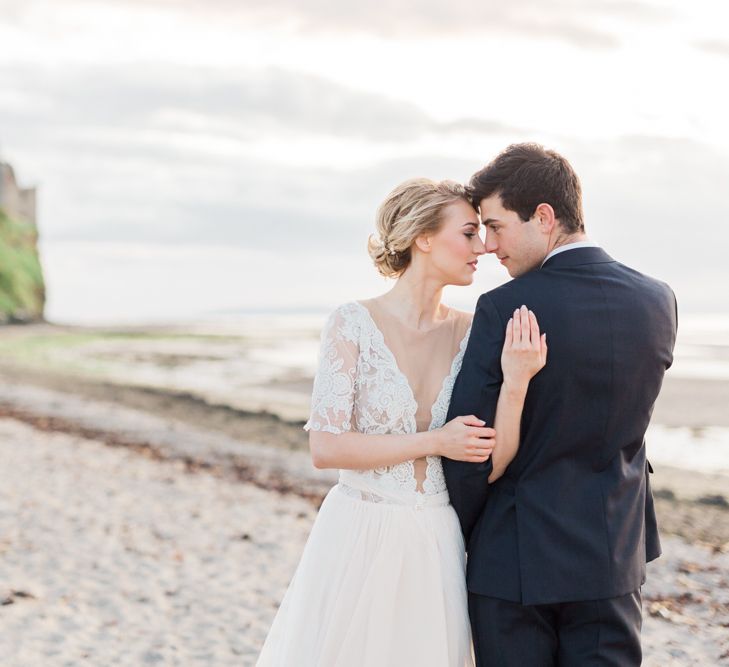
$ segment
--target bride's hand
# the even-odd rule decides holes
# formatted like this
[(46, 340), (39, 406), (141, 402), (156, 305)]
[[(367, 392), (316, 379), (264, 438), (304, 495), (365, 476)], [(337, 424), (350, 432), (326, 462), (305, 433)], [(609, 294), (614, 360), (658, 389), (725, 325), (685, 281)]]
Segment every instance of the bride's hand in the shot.
[(454, 460), (477, 463), (483, 463), (488, 459), (495, 446), (495, 430), (485, 426), (485, 422), (472, 415), (456, 417), (441, 427), (430, 432), (435, 438), (435, 454)]
[(502, 350), (501, 363), (504, 380), (504, 384), (520, 391), (526, 392), (530, 379), (536, 375), (546, 364), (547, 354), (546, 334), (540, 335), (539, 327), (535, 314), (523, 306), (519, 309), (515, 310), (513, 316), (507, 324), (504, 346)]

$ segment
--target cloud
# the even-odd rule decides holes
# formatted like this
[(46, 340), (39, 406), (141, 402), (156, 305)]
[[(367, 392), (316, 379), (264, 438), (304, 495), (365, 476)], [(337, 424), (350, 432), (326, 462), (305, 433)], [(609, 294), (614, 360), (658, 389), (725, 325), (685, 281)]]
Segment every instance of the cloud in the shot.
[[(286, 296), (293, 289), (307, 291), (309, 301), (331, 299), (331, 287), (312, 282), (306, 268), (307, 258), (316, 257), (318, 272), (337, 275), (345, 256), (367, 268), (366, 239), (373, 228), (374, 210), (390, 189), (401, 180), (416, 175), (464, 180), (492, 155), (469, 156), (461, 160), (448, 160), (438, 155), (385, 161), (375, 166), (344, 173), (335, 169), (298, 170), (252, 161), (168, 165), (174, 190), (164, 189), (152, 174), (140, 173), (140, 182), (150, 176), (153, 186), (143, 197), (137, 190), (130, 191), (114, 171), (105, 170), (96, 177), (111, 180), (108, 189), (89, 198), (81, 188), (75, 194), (75, 206), (59, 213), (83, 212), (79, 226), (41, 237), (59, 253), (79, 242), (118, 245), (122, 253), (135, 244), (150, 248), (164, 248), (173, 253), (208, 247), (207, 256), (214, 255), (215, 248), (238, 249), (270, 260), (270, 270), (281, 275), (275, 296), (276, 302), (291, 305)], [(716, 214), (724, 204), (719, 184), (729, 179), (729, 158), (700, 143), (642, 135), (625, 137), (613, 142), (566, 143), (555, 147), (569, 158), (581, 176), (585, 193), (588, 234), (619, 261), (670, 283), (676, 292), (683, 310), (712, 309), (723, 285), (715, 280), (725, 269), (729, 231)], [(242, 275), (243, 293), (230, 302), (250, 306), (245, 291), (261, 274), (242, 266), (237, 274), (227, 261), (231, 275)], [(503, 277), (486, 257), (479, 283), (484, 290)], [(128, 261), (129, 273), (135, 272), (142, 261), (132, 252)], [(69, 164), (73, 177), (81, 176), (77, 165)], [(192, 252), (190, 270), (199, 271)]]
[(729, 41), (723, 40), (709, 40), (695, 43), (695, 46), (699, 49), (713, 55), (718, 55), (726, 57), (729, 57)]
[[(583, 47), (608, 48), (617, 46), (618, 39), (609, 32), (594, 28), (593, 11), (584, 12), (585, 3), (569, 0), (554, 0), (538, 3), (522, 0), (518, 0), (508, 3), (471, 0), (453, 0), (446, 4), (436, 0), (403, 0), (381, 4), (375, 12), (366, 4), (355, 2), (332, 3), (325, 0), (298, 2), (291, 0), (273, 0), (264, 5), (247, 0), (240, 4), (252, 19), (267, 23), (287, 19), (297, 21), (300, 30), (310, 32), (326, 30), (344, 30), (358, 32), (368, 32), (387, 37), (445, 34), (474, 36), (482, 34), (518, 33), (532, 38), (555, 39)], [(600, 14), (609, 13), (607, 8), (598, 2)]]
[[(438, 35), (462, 35), (470, 38), (496, 35), (523, 36), (533, 39), (558, 41), (582, 48), (597, 49), (613, 49), (621, 43), (612, 21), (650, 24), (668, 19), (673, 15), (671, 10), (657, 3), (637, 0), (512, 0), (508, 3), (495, 0), (452, 0), (445, 4), (440, 0), (392, 0), (378, 4), (376, 10), (366, 3), (343, 0), (339, 2), (328, 0), (269, 0), (264, 3), (253, 0), (59, 0), (27, 0), (25, 11), (29, 13), (40, 8), (45, 11), (68, 7), (115, 8), (135, 12), (163, 11), (175, 16), (183, 16), (206, 22), (224, 22), (229, 25), (287, 28), (304, 33), (337, 32), (364, 33), (390, 38), (404, 38)], [(7, 12), (7, 21), (21, 22), (24, 16), (17, 1), (0, 1), (0, 8)]]
[(428, 161), (419, 158), (397, 167), (398, 162), (357, 170), (349, 168), (345, 157), (329, 166), (303, 169), (255, 154), (249, 149), (260, 137), (279, 136), (295, 138), (306, 134), (404, 145), (430, 133), (495, 135), (509, 128), (499, 123), (475, 119), (440, 124), (411, 104), (349, 89), (318, 78), (279, 70), (223, 73), (203, 68), (148, 66), (131, 66), (59, 71), (28, 67), (0, 69), (0, 139), (5, 147), (24, 156), (19, 168), (40, 174), (41, 230), (48, 241), (79, 240), (189, 244), (292, 245), (321, 243), (320, 232), (332, 243), (345, 242), (360, 220), (369, 221), (380, 198), (399, 180), (416, 175), (428, 175)]
[[(465, 180), (505, 144), (534, 133), (487, 119), (464, 118), (448, 123), (436, 121), (412, 104), (340, 86), (324, 79), (281, 70), (224, 72), (202, 68), (163, 66), (122, 66), (65, 71), (27, 68), (0, 68), (0, 141), (6, 148), (17, 147), (24, 158), (18, 169), (41, 175), (41, 224), (48, 240), (100, 240), (170, 244), (227, 243), (269, 248), (327, 243), (339, 248), (370, 231), (373, 212), (386, 193), (399, 181), (418, 175)], [(640, 226), (638, 238), (647, 227), (667, 253), (667, 239), (678, 245), (682, 219), (722, 209), (718, 188), (708, 185), (729, 178), (726, 156), (696, 142), (643, 136), (593, 144), (564, 141), (568, 150), (584, 168), (600, 235), (621, 240), (630, 219)], [(363, 140), (372, 145), (403, 146), (401, 159), (393, 159), (391, 149), (365, 167), (348, 164), (345, 154), (339, 161), (302, 168), (248, 150), (262, 136), (295, 137), (305, 134)], [(434, 134), (482, 137), (460, 159), (446, 158), (427, 148), (413, 151), (419, 139)], [(18, 93), (11, 104), (2, 100), (11, 91)]]
[[(334, 83), (326, 79), (282, 69), (219, 70), (205, 67), (142, 64), (58, 69), (29, 66), (0, 66), (0, 145), (27, 181), (40, 177), (41, 233), (45, 243), (74, 242), (150, 244), (162, 247), (227, 246), (268, 252), (280, 257), (309, 250), (336, 254), (363, 252), (377, 205), (395, 184), (414, 175), (465, 180), (515, 137), (544, 139), (533, 132), (488, 118), (464, 117), (451, 122), (438, 121), (413, 104)], [(598, 143), (565, 139), (561, 147), (581, 173), (588, 203), (588, 230), (621, 260), (655, 275), (688, 284), (725, 262), (723, 248), (729, 247), (729, 228), (720, 225), (716, 212), (724, 208), (719, 184), (729, 180), (729, 155), (699, 142), (643, 135)], [(359, 142), (373, 152), (366, 165), (349, 161), (346, 153), (327, 164), (321, 160), (302, 167), (252, 149), (271, 136), (283, 142), (309, 136), (315, 151), (318, 141)], [(454, 147), (455, 159), (437, 151), (433, 136)], [(685, 249), (687, 227), (698, 236), (699, 247)]]
[(320, 77), (281, 69), (221, 71), (212, 68), (143, 64), (79, 69), (67, 71), (29, 67), (0, 68), (0, 87), (6, 95), (15, 89), (27, 101), (23, 105), (0, 106), (6, 118), (12, 115), (16, 123), (36, 123), (41, 118), (53, 125), (118, 128), (127, 127), (170, 128), (184, 120), (214, 134), (220, 133), (241, 141), (252, 140), (263, 133), (292, 132), (392, 142), (411, 141), (429, 133), (456, 132), (494, 133), (520, 130), (495, 121), (468, 117), (449, 124), (435, 121), (414, 104), (346, 87)]
[[(364, 247), (367, 237), (373, 230), (374, 211), (389, 190), (406, 178), (421, 176), (461, 178), (472, 169), (470, 162), (422, 156), (414, 159), (388, 161), (372, 167), (343, 173), (335, 168), (304, 171), (240, 158), (236, 160), (196, 162), (185, 165), (168, 164), (169, 178), (163, 183), (140, 165), (139, 173), (133, 178), (110, 165), (96, 173), (72, 165), (59, 187), (75, 195), (58, 201), (53, 218), (66, 220), (61, 227), (41, 219), (43, 235), (49, 241), (81, 241), (143, 243), (184, 246), (227, 245), (284, 252), (324, 247), (334, 251)], [(101, 179), (109, 183), (109, 187), (98, 187)]]
[(326, 0), (271, 0), (263, 5), (253, 0), (235, 4), (259, 19), (279, 20), (294, 17), (299, 21), (301, 30), (316, 31), (326, 29), (374, 32), (385, 37), (444, 34), (474, 36), (483, 35), (518, 34), (534, 39), (554, 40), (585, 48), (609, 49), (619, 46), (619, 37), (605, 25), (610, 20), (648, 22), (666, 20), (672, 16), (672, 11), (657, 4), (632, 0), (513, 0), (507, 3), (496, 0), (452, 0), (446, 4), (438, 0), (400, 0), (382, 3), (374, 13), (368, 5), (357, 2), (330, 2)]
[[(682, 285), (698, 284), (711, 272), (726, 264), (726, 254), (729, 247), (729, 229), (716, 213), (723, 209), (724, 195), (719, 184), (729, 182), (729, 156), (712, 146), (686, 139), (632, 134), (611, 142), (573, 144), (568, 154), (581, 176), (585, 195), (588, 232), (627, 264), (675, 283), (680, 291)], [(707, 294), (712, 293), (712, 288), (707, 286)]]
[(448, 170), (449, 159), (375, 160), (376, 167), (353, 168), (344, 153), (327, 165), (300, 167), (253, 149), (272, 137), (285, 144), (310, 135), (313, 151), (322, 140), (363, 142), (374, 151), (381, 144), (408, 154), (420, 138), (434, 136), (496, 137), (519, 129), (488, 119), (468, 118), (446, 123), (435, 120), (413, 104), (341, 86), (323, 78), (279, 69), (224, 71), (203, 67), (142, 64), (58, 69), (38, 66), (0, 67), (0, 141), (9, 160), (19, 154), (18, 168), (40, 175), (40, 220), (42, 235), (48, 242), (79, 241), (169, 244), (232, 244), (267, 248), (320, 245), (322, 234), (334, 246), (344, 247), (354, 233), (366, 239), (375, 206), (396, 182), (417, 175), (457, 176), (463, 169)]

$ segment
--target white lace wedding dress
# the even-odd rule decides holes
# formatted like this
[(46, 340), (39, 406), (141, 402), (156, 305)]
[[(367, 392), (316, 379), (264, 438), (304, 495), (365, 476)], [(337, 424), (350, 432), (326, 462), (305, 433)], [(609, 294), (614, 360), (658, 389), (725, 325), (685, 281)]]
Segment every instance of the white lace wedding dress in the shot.
[[(366, 471), (340, 470), (339, 481), (324, 500), (294, 576), (285, 595), (258, 660), (257, 667), (461, 667), (473, 665), (467, 607), (464, 546), (458, 520), (449, 502), (439, 456)], [(444, 425), (452, 388), (466, 347), (470, 322), (466, 314), (450, 310), (443, 324), (427, 334), (399, 327), (372, 304), (353, 302), (339, 307), (330, 317), (323, 332), (319, 367), (314, 386), (310, 418), (305, 428), (338, 434), (353, 430), (368, 434), (404, 434)]]

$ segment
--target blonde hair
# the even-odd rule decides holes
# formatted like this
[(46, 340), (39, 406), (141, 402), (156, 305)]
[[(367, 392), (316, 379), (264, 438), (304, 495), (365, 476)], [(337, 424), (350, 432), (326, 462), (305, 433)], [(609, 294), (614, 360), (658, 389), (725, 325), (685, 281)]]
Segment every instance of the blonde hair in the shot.
[(371, 235), (368, 241), (368, 251), (377, 269), (382, 276), (394, 278), (400, 276), (409, 265), (412, 259), (412, 247), (417, 237), (425, 234), (437, 232), (441, 226), (443, 209), (456, 201), (461, 200), (471, 204), (465, 186), (447, 179), (439, 182), (424, 178), (416, 178), (405, 181), (392, 190), (377, 210), (376, 219), (377, 236)]

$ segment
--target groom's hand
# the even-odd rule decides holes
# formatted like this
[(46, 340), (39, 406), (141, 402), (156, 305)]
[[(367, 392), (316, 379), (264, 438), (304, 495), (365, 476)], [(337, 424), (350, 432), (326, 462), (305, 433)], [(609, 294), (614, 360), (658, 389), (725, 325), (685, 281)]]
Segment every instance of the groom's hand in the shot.
[(485, 427), (485, 422), (473, 415), (456, 417), (442, 427), (433, 431), (437, 439), (436, 450), (439, 455), (453, 460), (476, 463), (483, 463), (489, 458), (494, 448), (496, 431), (492, 428)]

